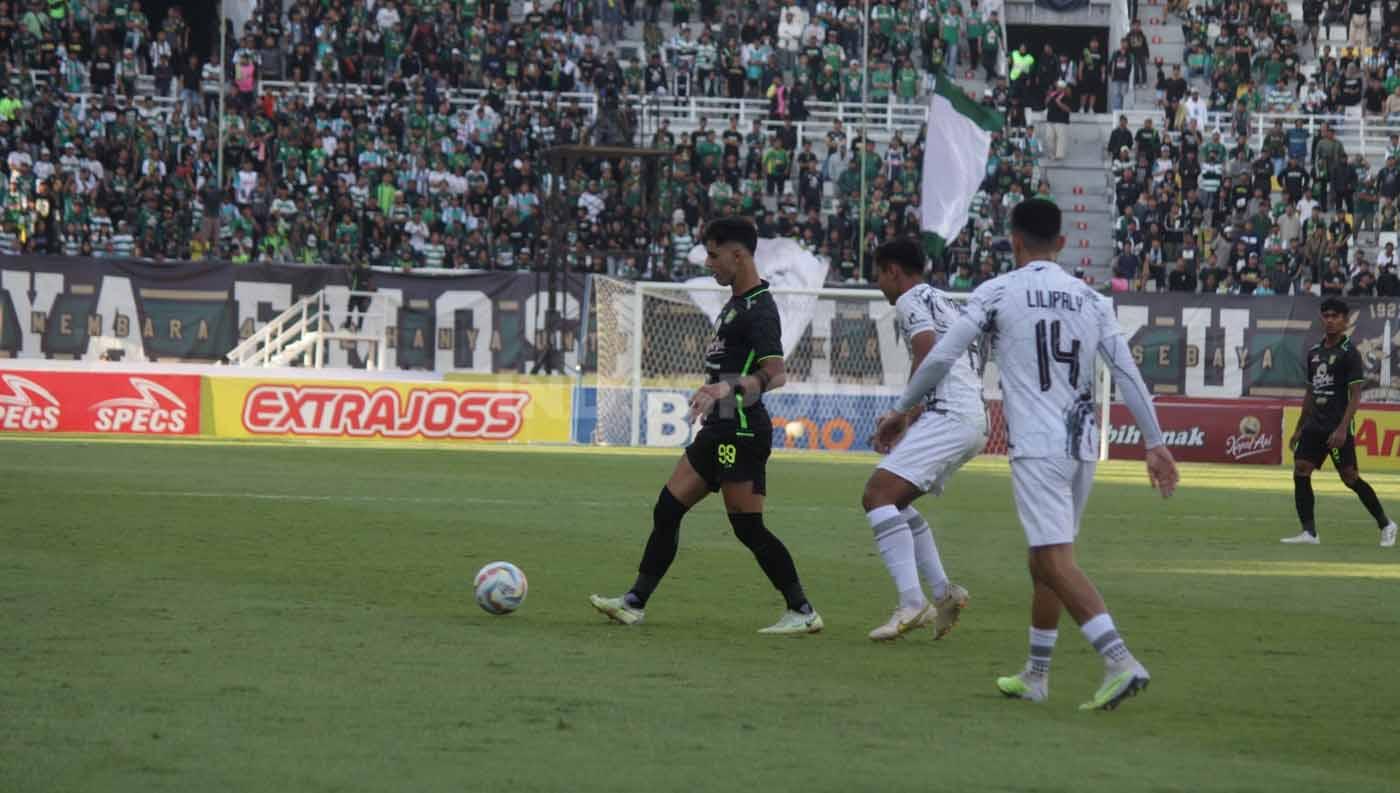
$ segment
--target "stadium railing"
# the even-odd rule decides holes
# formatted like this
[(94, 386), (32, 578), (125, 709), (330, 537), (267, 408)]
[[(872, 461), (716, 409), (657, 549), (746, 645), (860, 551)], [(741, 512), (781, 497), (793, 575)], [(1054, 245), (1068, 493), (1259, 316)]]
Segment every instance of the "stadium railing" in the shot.
[[(1303, 121), (1311, 139), (1319, 133), (1324, 123), (1330, 125), (1350, 155), (1360, 154), (1371, 160), (1385, 155), (1390, 149), (1390, 135), (1400, 135), (1400, 122), (1357, 114), (1252, 113), (1249, 122), (1249, 146), (1256, 151), (1260, 150), (1266, 135), (1273, 127), (1276, 121), (1282, 121), (1285, 130), (1293, 128), (1298, 120)], [(1219, 131), (1226, 146), (1234, 145), (1235, 137), (1231, 114), (1224, 112), (1207, 113), (1207, 122), (1202, 132), (1207, 138), (1214, 132)], [(1115, 123), (1118, 116), (1127, 116), (1131, 130), (1137, 131), (1148, 118), (1156, 124), (1164, 124), (1165, 118), (1162, 109), (1145, 110), (1125, 110), (1112, 114), (1110, 122)]]

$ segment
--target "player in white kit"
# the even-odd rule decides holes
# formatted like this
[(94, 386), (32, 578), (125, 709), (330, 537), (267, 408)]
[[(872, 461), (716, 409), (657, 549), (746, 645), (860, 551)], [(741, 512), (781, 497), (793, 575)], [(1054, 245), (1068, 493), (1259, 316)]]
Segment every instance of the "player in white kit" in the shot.
[(1176, 466), (1166, 447), (1147, 391), (1114, 315), (1111, 302), (1064, 272), (1055, 261), (1064, 244), (1060, 210), (1050, 201), (1032, 198), (1017, 205), (1012, 214), (1012, 245), (1018, 269), (986, 283), (974, 291), (964, 314), (950, 326), (913, 376), (895, 411), (882, 417), (876, 437), (884, 441), (898, 436), (908, 422), (908, 414), (952, 371), (969, 346), (984, 333), (994, 333), (993, 347), (999, 368), (1008, 428), (1014, 501), (1030, 547), (1028, 561), (1034, 587), (1030, 635), (1030, 657), (1022, 673), (997, 679), (998, 689), (1007, 696), (1042, 702), (1048, 695), (1048, 674), (1061, 611), (1067, 609), (1087, 640), (1105, 660), (1105, 680), (1081, 709), (1110, 709), (1147, 686), (1150, 675), (1127, 649), (1097, 589), (1075, 562), (1073, 545), (1092, 484), (1097, 448), (1092, 388), (1095, 357), (1100, 354), (1114, 371), (1121, 394), (1143, 435), (1149, 480), (1166, 498), (1179, 482)]
[[(918, 406), (919, 415), (892, 447), (879, 443), (875, 450), (887, 455), (868, 479), (861, 499), (878, 550), (896, 586), (900, 601), (889, 621), (869, 632), (872, 640), (894, 640), (908, 631), (933, 623), (936, 640), (952, 630), (968, 600), (967, 590), (949, 581), (928, 522), (910, 505), (924, 493), (939, 495), (954, 472), (984, 449), (987, 430), (976, 345), (954, 363), (947, 377)], [(961, 312), (945, 294), (923, 282), (926, 259), (920, 241), (905, 237), (883, 243), (874, 254), (877, 285), (896, 310), (896, 325), (910, 350), (913, 372)], [(932, 600), (926, 598), (920, 580), (930, 588)]]

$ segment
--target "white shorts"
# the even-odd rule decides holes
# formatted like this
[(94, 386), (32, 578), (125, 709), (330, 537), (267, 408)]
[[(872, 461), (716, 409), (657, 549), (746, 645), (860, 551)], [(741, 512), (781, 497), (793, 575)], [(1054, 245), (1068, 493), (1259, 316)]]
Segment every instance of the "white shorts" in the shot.
[(959, 468), (979, 454), (986, 445), (987, 437), (985, 428), (964, 419), (944, 414), (926, 412), (911, 425), (892, 451), (877, 465), (877, 469), (885, 470), (912, 484), (922, 492), (940, 495), (946, 483)]
[(1014, 502), (1030, 547), (1073, 543), (1078, 533), (1083, 512), (1092, 488), (1096, 462), (1057, 458), (1022, 458), (1011, 460), (1011, 467)]

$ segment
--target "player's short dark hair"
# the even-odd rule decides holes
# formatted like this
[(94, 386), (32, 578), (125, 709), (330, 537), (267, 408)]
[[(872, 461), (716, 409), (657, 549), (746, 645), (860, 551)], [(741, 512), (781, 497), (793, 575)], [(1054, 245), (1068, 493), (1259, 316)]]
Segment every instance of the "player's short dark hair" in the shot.
[(876, 267), (897, 266), (907, 274), (919, 276), (925, 272), (926, 258), (921, 242), (911, 237), (904, 236), (889, 240), (880, 245), (875, 252)]
[(1052, 246), (1061, 233), (1062, 213), (1055, 203), (1046, 199), (1032, 198), (1019, 202), (1013, 210), (1011, 218), (1011, 232), (1021, 234), (1030, 247), (1039, 248)]
[(1320, 313), (1337, 313), (1345, 315), (1349, 313), (1349, 309), (1347, 303), (1340, 298), (1333, 296), (1323, 300), (1320, 306)]
[(707, 223), (702, 234), (702, 243), (720, 245), (731, 242), (740, 243), (752, 256), (756, 251), (758, 233), (755, 224), (747, 218), (736, 216), (717, 218)]

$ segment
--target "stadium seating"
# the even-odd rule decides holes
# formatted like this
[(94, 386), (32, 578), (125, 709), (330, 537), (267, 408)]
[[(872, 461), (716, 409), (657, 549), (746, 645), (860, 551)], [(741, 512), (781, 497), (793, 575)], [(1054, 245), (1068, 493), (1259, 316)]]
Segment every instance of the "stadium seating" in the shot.
[[(912, 2), (873, 6), (870, 43), (860, 41), (860, 14), (828, 2), (727, 8), (708, 3), (605, 3), (458, 3), (342, 4), (344, 18), (323, 13), (320, 2), (263, 2), (211, 64), (177, 12), (153, 27), (134, 2), (106, 14), (76, 2), (15, 7), (0, 32), (7, 57), (0, 135), (9, 168), (0, 251), (180, 259), (219, 258), (485, 269), (543, 267), (546, 195), (561, 188), (580, 211), (568, 234), (572, 268), (667, 280), (693, 274), (683, 257), (705, 216), (732, 209), (756, 214), (767, 234), (795, 236), (829, 260), (833, 282), (862, 282), (861, 248), (890, 233), (916, 231), (923, 105), (928, 69), (943, 65), (974, 98), (1007, 109), (1010, 125), (996, 148), (976, 219), (935, 265), (934, 280), (965, 289), (1010, 265), (996, 243), (1015, 195), (1052, 194), (1068, 211), (1066, 262), (1101, 284), (1111, 283), (1122, 250), (1106, 145), (1118, 114), (1073, 114), (1064, 160), (1047, 158), (1042, 93), (1054, 81), (1053, 65), (1013, 83), (969, 58), (966, 26), (958, 34), (960, 63), (945, 65), (939, 2), (922, 14)], [(1124, 112), (1135, 135), (1148, 118), (1170, 129), (1163, 88), (1174, 64), (1193, 70), (1231, 20), (1231, 7), (1193, 2), (1174, 14), (1160, 0), (1138, 4), (1154, 78), (1126, 90)], [(641, 140), (681, 151), (659, 176), (663, 222), (649, 224), (639, 208), (644, 176), (628, 162), (586, 173), (550, 174), (536, 160), (542, 147), (586, 139), (599, 118), (615, 117)], [(1351, 194), (1371, 191), (1400, 127), (1341, 97), (1302, 117), (1313, 134), (1328, 120), (1349, 156), (1361, 155), (1371, 166)], [(1228, 150), (1245, 143), (1256, 157), (1276, 117), (1292, 123), (1308, 100), (1268, 88), (1243, 120), (1226, 107), (1197, 114), (1206, 140), (1218, 129)], [(1322, 36), (1297, 48), (1300, 71), (1330, 82), (1338, 67), (1316, 53), (1347, 43)], [(1253, 13), (1239, 40), (1267, 44), (1283, 22)], [(1382, 76), (1390, 61), (1390, 44), (1357, 51), (1356, 65)], [(1387, 195), (1372, 218), (1351, 217), (1351, 227), (1387, 232)], [(1321, 261), (1296, 262), (1289, 289), (1302, 289), (1302, 269), (1316, 277)], [(871, 52), (870, 85), (862, 103), (858, 57)], [(1241, 230), (1215, 212), (1202, 220), (1233, 237)], [(1192, 75), (1187, 84), (1209, 102), (1212, 84)], [(1372, 36), (1388, 28), (1383, 3), (1373, 13)], [(1285, 7), (1289, 22), (1304, 31), (1301, 3)], [(1252, 66), (1266, 83), (1275, 72), (1263, 56)], [(1374, 244), (1376, 237), (1348, 233), (1342, 245)], [(220, 84), (227, 122), (218, 152)], [(1127, 247), (1151, 249), (1148, 228)], [(872, 147), (852, 151), (863, 131)], [(994, 27), (973, 16), (974, 33)], [(1144, 288), (1141, 269), (1126, 288)]]

